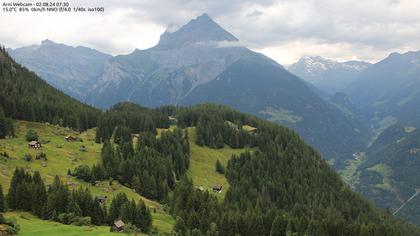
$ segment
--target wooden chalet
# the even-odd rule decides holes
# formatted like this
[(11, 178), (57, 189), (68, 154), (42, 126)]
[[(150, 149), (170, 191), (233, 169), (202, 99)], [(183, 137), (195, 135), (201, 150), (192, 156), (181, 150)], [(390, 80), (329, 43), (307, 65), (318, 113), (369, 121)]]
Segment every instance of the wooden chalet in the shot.
[(121, 220), (117, 220), (119, 221), (115, 221), (113, 225), (111, 227), (111, 231), (116, 232), (120, 232), (124, 231), (125, 223)]
[(257, 132), (257, 128), (252, 128), (247, 131), (247, 132), (251, 134), (256, 134)]
[(107, 196), (98, 196), (97, 199), (100, 204), (105, 204), (107, 200)]
[(221, 193), (222, 191), (222, 185), (214, 185), (212, 188), (213, 192)]
[(69, 135), (70, 136), (66, 136), (65, 139), (67, 142), (73, 142), (77, 141), (77, 138), (74, 137)]
[(170, 120), (170, 125), (177, 125), (178, 121), (177, 118), (176, 118), (172, 116), (168, 116), (169, 122)]
[(28, 146), (29, 148), (38, 149), (42, 147), (41, 143), (37, 141), (32, 141), (28, 143)]

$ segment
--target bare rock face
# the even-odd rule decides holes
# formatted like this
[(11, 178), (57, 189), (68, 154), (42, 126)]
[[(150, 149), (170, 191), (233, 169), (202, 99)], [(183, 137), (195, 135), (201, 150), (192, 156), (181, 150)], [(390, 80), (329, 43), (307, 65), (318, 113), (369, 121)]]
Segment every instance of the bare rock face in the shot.
[(331, 94), (333, 94), (342, 90), (348, 85), (355, 80), (361, 72), (368, 68), (371, 64), (366, 62), (358, 61), (354, 61), (340, 62), (328, 59), (318, 56), (304, 56), (297, 62), (288, 67), (289, 71), (295, 74), (305, 80), (311, 83), (317, 87)]
[(73, 47), (56, 43), (50, 40), (44, 40), (41, 44), (27, 47), (20, 48), (13, 50), (9, 50), (9, 54), (19, 63), (25, 65), (27, 68), (36, 73), (42, 78), (55, 87), (74, 97), (79, 99), (84, 97), (86, 93), (93, 86), (103, 73), (105, 62), (113, 56), (85, 47)]
[(175, 32), (165, 31), (162, 35), (159, 42), (155, 47), (145, 50), (136, 50), (127, 56), (118, 56), (108, 61), (102, 76), (94, 86), (93, 90), (86, 100), (90, 103), (100, 107), (107, 107), (121, 100), (137, 101), (144, 105), (154, 107), (169, 104), (176, 104), (197, 86), (212, 80), (219, 74), (249, 50), (243, 47), (226, 47), (221, 44), (225, 42), (238, 42), (236, 38), (213, 21), (208, 15), (204, 14), (186, 24)]

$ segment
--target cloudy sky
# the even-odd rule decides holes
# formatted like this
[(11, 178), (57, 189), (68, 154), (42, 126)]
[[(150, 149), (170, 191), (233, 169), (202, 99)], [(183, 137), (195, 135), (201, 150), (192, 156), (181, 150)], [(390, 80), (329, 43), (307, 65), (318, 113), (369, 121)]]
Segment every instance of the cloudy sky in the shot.
[[(114, 55), (130, 53), (134, 48), (145, 49), (157, 44), (160, 35), (168, 25), (181, 25), (203, 13), (208, 13), (215, 21), (242, 41), (247, 47), (263, 53), (286, 65), (294, 62), (304, 55), (318, 55), (342, 61), (355, 59), (374, 62), (383, 58), (393, 51), (402, 52), (413, 50), (420, 50), (420, 0), (368, 0), (364, 1), (346, 0), (230, 0), (210, 0), (204, 1), (190, 0), (69, 0), (72, 6), (105, 6), (105, 13), (7, 13), (0, 10), (0, 43), (12, 48), (36, 44), (46, 38), (73, 46), (80, 45), (91, 47)], [(0, 2), (15, 2), (21, 0), (0, 0)]]

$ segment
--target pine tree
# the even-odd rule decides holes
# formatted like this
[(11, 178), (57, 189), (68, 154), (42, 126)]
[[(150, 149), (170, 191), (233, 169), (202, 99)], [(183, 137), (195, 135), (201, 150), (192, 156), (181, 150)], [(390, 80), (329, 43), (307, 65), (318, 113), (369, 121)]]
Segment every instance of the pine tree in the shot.
[(221, 173), (219, 174), (223, 174), (225, 173), (225, 169), (224, 167), (219, 160), (220, 159), (217, 159), (216, 164), (216, 172)]
[(102, 209), (98, 200), (98, 198), (95, 198), (92, 203), (92, 210), (91, 215), (92, 223), (96, 225), (100, 225), (104, 223), (105, 223), (105, 218), (103, 209)]
[(38, 141), (39, 137), (37, 133), (37, 132), (32, 129), (29, 129), (26, 134), (26, 136), (25, 136), (27, 141)]
[(175, 225), (174, 227), (174, 231), (181, 235), (184, 235), (185, 231), (186, 233), (187, 228), (183, 219), (184, 218), (182, 218), (178, 216), (179, 217), (176, 217)]
[(3, 111), (2, 107), (0, 105), (0, 139), (3, 138), (5, 138), (7, 134), (7, 125), (6, 118)]
[(82, 216), (82, 211), (78, 204), (76, 202), (73, 198), (74, 197), (70, 197), (66, 208), (66, 212), (68, 213), (72, 213), (76, 216)]
[(5, 201), (2, 187), (0, 184), (0, 212), (4, 212), (5, 210), (5, 204), (4, 199)]
[(24, 173), (23, 169), (20, 169), (16, 168), (13, 175), (7, 196), (7, 204), (9, 209), (13, 210), (18, 208), (18, 193), (17, 191), (19, 184), (23, 182), (24, 174)]
[(282, 216), (278, 215), (274, 220), (272, 224), (271, 230), (270, 232), (270, 236), (285, 236), (286, 234), (287, 221), (284, 220)]
[(33, 192), (32, 207), (33, 214), (41, 218), (44, 214), (45, 208), (44, 206), (47, 201), (47, 194), (44, 183), (38, 171), (37, 170), (34, 174), (33, 178), (34, 186)]

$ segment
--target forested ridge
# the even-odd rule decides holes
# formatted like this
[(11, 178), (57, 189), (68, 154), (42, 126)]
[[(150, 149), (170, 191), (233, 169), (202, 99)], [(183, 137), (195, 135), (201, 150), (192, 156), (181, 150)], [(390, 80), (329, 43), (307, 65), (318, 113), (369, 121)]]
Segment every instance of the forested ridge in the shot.
[(58, 221), (64, 224), (70, 224), (79, 226), (86, 225), (112, 225), (116, 219), (121, 219), (131, 224), (134, 229), (139, 229), (143, 232), (148, 232), (151, 228), (151, 215), (150, 211), (145, 205), (143, 201), (136, 202), (133, 200), (130, 201), (125, 194), (119, 193), (116, 197), (112, 199), (109, 209), (105, 205), (101, 205), (97, 197), (94, 197), (88, 189), (81, 188), (72, 190), (66, 185), (56, 176), (52, 184), (48, 186), (45, 185), (39, 172), (35, 171), (33, 175), (21, 168), (15, 170), (11, 181), (9, 190), (5, 199), (0, 185), (0, 212), (4, 212), (6, 205), (8, 210), (18, 210), (30, 212), (42, 219)]
[[(399, 220), (376, 208), (349, 188), (313, 148), (303, 142), (298, 135), (289, 129), (235, 111), (227, 107), (207, 104), (190, 107), (165, 107), (145, 112), (135, 112), (127, 116), (127, 109), (132, 110), (132, 104), (125, 103), (118, 105), (103, 115), (100, 123), (113, 132), (111, 136), (102, 136), (101, 132), (97, 132), (97, 141), (103, 141), (102, 162), (97, 164), (105, 170), (104, 177), (112, 176), (144, 195), (168, 204), (170, 213), (177, 219), (174, 229), (175, 235), (374, 235), (420, 235), (419, 231), (416, 227)], [(223, 201), (219, 201), (213, 194), (198, 189), (186, 173), (189, 157), (188, 134), (185, 127), (196, 127), (196, 144), (213, 148), (220, 148), (227, 145), (233, 148), (248, 147), (252, 150), (233, 157), (228, 163), (225, 174), (230, 186)], [(177, 118), (177, 128), (161, 133), (160, 138), (151, 132), (148, 127), (166, 128), (169, 124), (162, 118), (170, 116)], [(133, 130), (140, 135), (135, 149), (127, 148), (133, 146), (131, 134)], [(134, 119), (143, 121), (140, 126), (132, 126)], [(247, 126), (256, 128), (256, 132), (252, 133), (243, 128)], [(125, 117), (116, 123), (114, 117)], [(152, 119), (161, 116), (161, 121)]]
[[(51, 87), (33, 73), (15, 63), (2, 48), (0, 55), (0, 137), (13, 136), (14, 130), (10, 118), (34, 121), (39, 121), (68, 126), (80, 131), (96, 126), (96, 142), (103, 143), (100, 162), (93, 166), (81, 165), (67, 173), (92, 183), (98, 180), (116, 180), (144, 196), (168, 205), (169, 211), (176, 219), (174, 233), (178, 235), (372, 235), (420, 235), (418, 229), (377, 209), (364, 199), (350, 190), (315, 150), (303, 142), (298, 135), (288, 129), (233, 110), (227, 107), (207, 104), (188, 107), (163, 107), (159, 109), (147, 109), (131, 103), (119, 103), (104, 113), (76, 101)], [(151, 221), (150, 212), (142, 202), (136, 203), (121, 194), (114, 199), (109, 209), (100, 206), (96, 198), (86, 189), (70, 190), (57, 177), (47, 189), (39, 173), (30, 174), (21, 169), (16, 169), (7, 195), (0, 194), (0, 209), (20, 210), (29, 211), (41, 218), (54, 220), (69, 224), (110, 224), (117, 219), (122, 219), (145, 232), (150, 231)], [(219, 148), (226, 146), (233, 148), (249, 147), (251, 151), (232, 157), (224, 171), (230, 186), (222, 202), (207, 191), (198, 190), (188, 175), (190, 148), (187, 127), (196, 127), (196, 145)], [(252, 132), (244, 127), (252, 127)]]
[(41, 79), (34, 73), (28, 70), (24, 67), (16, 63), (7, 53), (4, 47), (1, 47), (0, 52), (0, 138), (14, 133), (9, 129), (2, 129), (4, 122), (2, 122), (3, 113), (8, 118), (31, 121), (52, 123), (70, 127), (76, 130), (82, 131), (96, 126), (97, 118), (100, 115), (101, 111), (85, 104), (83, 104), (54, 88)]

